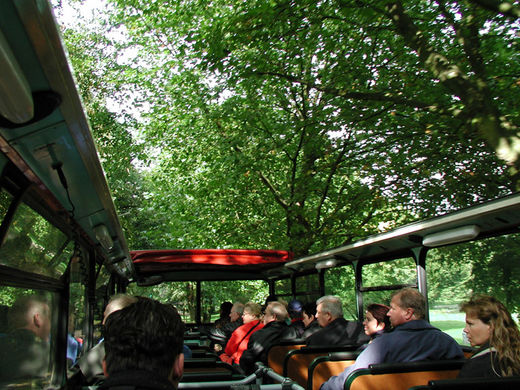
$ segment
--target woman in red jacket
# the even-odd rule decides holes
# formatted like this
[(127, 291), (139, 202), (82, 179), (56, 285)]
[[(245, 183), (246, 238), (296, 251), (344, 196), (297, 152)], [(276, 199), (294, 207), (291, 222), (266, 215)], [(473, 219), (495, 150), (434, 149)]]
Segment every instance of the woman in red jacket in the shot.
[(256, 331), (263, 328), (264, 324), (260, 321), (261, 315), (261, 305), (251, 302), (245, 304), (242, 316), (243, 322), (244, 324), (236, 329), (232, 334), (227, 344), (224, 352), (219, 356), (222, 361), (232, 365), (234, 364), (238, 364), (243, 353), (247, 348), (248, 342), (251, 335)]

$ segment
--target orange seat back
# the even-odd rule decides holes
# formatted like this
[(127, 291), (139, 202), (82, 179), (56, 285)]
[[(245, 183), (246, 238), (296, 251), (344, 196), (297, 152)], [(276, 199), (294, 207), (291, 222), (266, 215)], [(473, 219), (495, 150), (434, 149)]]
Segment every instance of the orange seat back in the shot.
[(330, 377), (339, 375), (341, 373), (349, 366), (355, 363), (355, 360), (343, 360), (339, 361), (321, 361), (318, 363), (309, 367), (308, 380), (306, 388), (309, 390), (319, 390), (320, 386), (330, 378)]
[(278, 374), (283, 375), (283, 366), (286, 355), (292, 350), (299, 349), (305, 345), (276, 345), (271, 347), (268, 353), (268, 367)]
[(428, 385), (429, 380), (448, 379), (453, 379), (457, 377), (459, 370), (425, 371), (418, 371), (398, 373), (393, 373), (374, 375), (370, 374), (370, 370), (357, 370), (350, 375), (346, 382), (345, 387), (346, 390), (377, 390), (381, 389), (394, 390), (406, 390), (413, 386)]

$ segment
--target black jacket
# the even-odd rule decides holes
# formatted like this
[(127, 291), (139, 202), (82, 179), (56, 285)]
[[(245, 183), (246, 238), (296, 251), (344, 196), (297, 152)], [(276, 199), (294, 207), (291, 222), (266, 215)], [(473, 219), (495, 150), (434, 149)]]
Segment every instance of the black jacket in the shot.
[(337, 318), (325, 327), (310, 336), (307, 340), (307, 346), (336, 346), (361, 345), (368, 341), (369, 337), (364, 332), (362, 323), (358, 321), (348, 321), (343, 318)]
[(239, 326), (243, 325), (243, 321), (240, 317), (238, 320), (233, 322), (229, 322), (225, 324), (221, 327), (215, 327), (215, 326), (204, 328), (199, 328), (200, 332), (208, 337), (212, 342), (222, 345), (222, 350), (224, 350), (227, 343), (232, 334)]
[(176, 390), (173, 384), (166, 378), (161, 377), (152, 372), (141, 370), (130, 370), (128, 371), (122, 371), (111, 374), (109, 376), (98, 388), (98, 390), (107, 390), (111, 389), (118, 390)]
[(248, 348), (242, 355), (239, 363), (242, 370), (247, 374), (253, 373), (255, 369), (255, 362), (262, 362), (267, 365), (267, 353), (271, 346), (279, 343), (282, 336), (287, 330), (288, 326), (285, 322), (272, 321), (259, 330), (252, 334), (248, 344)]
[(313, 320), (306, 328), (305, 326), (302, 336), (302, 338), (305, 340), (315, 333), (321, 330), (322, 329), (319, 324), (317, 320)]
[(487, 377), (493, 378), (499, 377), (500, 371), (500, 367), (496, 353), (489, 348), (489, 344), (476, 351), (470, 359), (466, 359), (464, 364), (459, 373), (458, 378)]

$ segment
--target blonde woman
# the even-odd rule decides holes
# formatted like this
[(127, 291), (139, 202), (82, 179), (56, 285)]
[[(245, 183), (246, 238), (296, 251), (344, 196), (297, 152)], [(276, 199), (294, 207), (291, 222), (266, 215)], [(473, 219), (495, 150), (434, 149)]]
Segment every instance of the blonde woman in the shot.
[(461, 305), (461, 311), (466, 312), (466, 326), (464, 330), (472, 347), (479, 347), (471, 358), (466, 362), (459, 373), (459, 377), (499, 377), (520, 375), (520, 334), (517, 325), (504, 305), (494, 297), (483, 295), (477, 295)]

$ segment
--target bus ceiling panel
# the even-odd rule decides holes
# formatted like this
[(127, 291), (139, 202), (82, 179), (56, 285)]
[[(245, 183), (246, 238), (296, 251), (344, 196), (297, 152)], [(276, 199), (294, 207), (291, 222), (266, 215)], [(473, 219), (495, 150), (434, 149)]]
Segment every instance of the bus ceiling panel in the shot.
[[(70, 211), (71, 207), (59, 176), (59, 169), (53, 169), (52, 166), (60, 166), (69, 187), (73, 203), (76, 208), (75, 215), (81, 219), (104, 212), (105, 217), (92, 222), (95, 226), (90, 226), (82, 220), (81, 224), (90, 237), (95, 237), (93, 227), (102, 223), (107, 226), (111, 234), (120, 244), (122, 250), (129, 258), (127, 246), (98, 156), (89, 125), (68, 62), (67, 57), (50, 4), (44, 0), (5, 0), (0, 3), (0, 28), (5, 38), (6, 43), (29, 85), (35, 102), (35, 113), (39, 106), (37, 97), (48, 97), (54, 104), (59, 103), (59, 107), (53, 108), (48, 116), (41, 118), (35, 118), (32, 122), (11, 127), (0, 120), (0, 134), (8, 146), (18, 151), (18, 162), (11, 159), (23, 173), (34, 171), (59, 201), (65, 209)], [(24, 169), (21, 165), (27, 165), (29, 170)], [(128, 260), (127, 265), (133, 265)]]
[[(34, 132), (10, 142), (11, 146), (17, 151), (45, 185), (56, 197), (65, 208), (71, 210), (74, 206), (74, 215), (79, 219), (92, 215), (104, 208), (95, 189), (91, 186), (90, 178), (82, 160), (78, 158), (78, 152), (64, 122), (47, 128)], [(60, 178), (60, 169), (64, 176)], [(68, 189), (70, 196), (70, 202), (67, 193)]]
[[(359, 260), (364, 263), (377, 261), (379, 257), (389, 260), (408, 256), (413, 248), (423, 247), (423, 239), (434, 234), (449, 233), (459, 234), (462, 227), (466, 231), (468, 227), (476, 226), (477, 235), (473, 236), (467, 235), (459, 235), (459, 241), (485, 237), (512, 232), (518, 232), (520, 225), (520, 193), (515, 193), (510, 195), (433, 218), (418, 222), (412, 223), (390, 231), (368, 237), (347, 245), (335, 248), (287, 262), (284, 267), (295, 269), (307, 269), (329, 259), (333, 259), (337, 257), (351, 261)], [(451, 244), (458, 240), (451, 239), (438, 245), (445, 245)]]
[(5, 81), (0, 84), (0, 106), (9, 111), (4, 115), (7, 120), (19, 123), (32, 119), (34, 112), (34, 104), (31, 97), (31, 92), (45, 90), (49, 87), (47, 81), (41, 69), (23, 24), (19, 17), (14, 1), (5, 0), (0, 3), (0, 42), (1, 68)]

